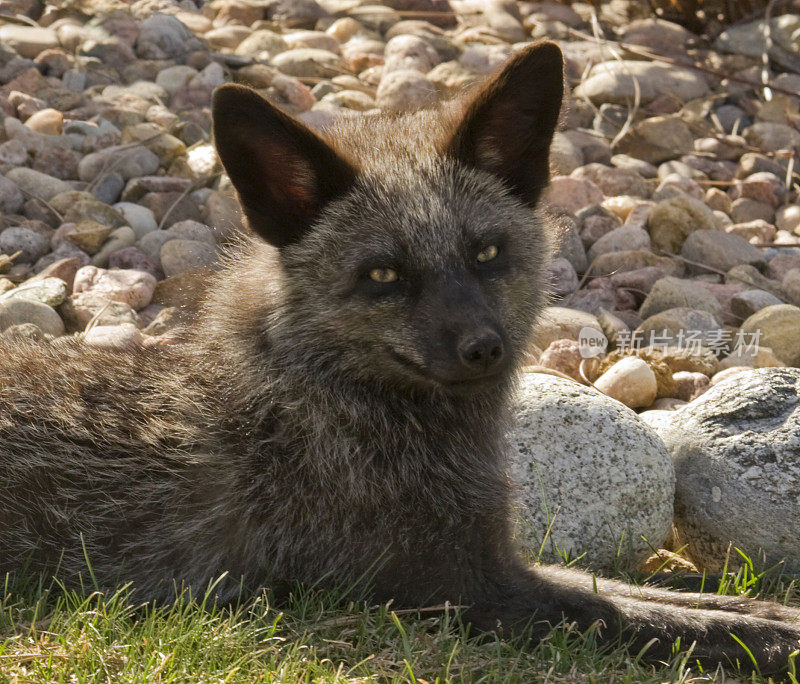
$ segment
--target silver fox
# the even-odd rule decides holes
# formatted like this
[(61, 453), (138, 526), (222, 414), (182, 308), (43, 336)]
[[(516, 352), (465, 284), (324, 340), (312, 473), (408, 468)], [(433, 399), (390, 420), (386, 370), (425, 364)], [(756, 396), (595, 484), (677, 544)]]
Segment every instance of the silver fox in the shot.
[(0, 572), (49, 572), (75, 587), (87, 573), (87, 557), (101, 589), (129, 582), (142, 600), (166, 601), (183, 585), (201, 594), (211, 580), (228, 573), (216, 592), (228, 601), (244, 590), (295, 583), (364, 578), (352, 586), (361, 595), (410, 607), (445, 601), (466, 605), (462, 618), (478, 630), (526, 633), (534, 643), (564, 619), (584, 630), (599, 622), (603, 640), (621, 640), (657, 659), (669, 657), (674, 642), (696, 643), (693, 656), (711, 665), (750, 658), (737, 639), (748, 646), (762, 672), (780, 671), (800, 642), (799, 611), (778, 604), (626, 586), (567, 569), (525, 566), (511, 541), (504, 441), (511, 393), (545, 294), (546, 222), (536, 205), (549, 178), (548, 155), (562, 100), (563, 61), (556, 45), (542, 42), (519, 53), (463, 106), (400, 116), (380, 116), (341, 121), (320, 137), (242, 86), (225, 85), (214, 94), (214, 141), (251, 229), (209, 287), (196, 322), (186, 330), (181, 344), (144, 349), (102, 350), (67, 341), (56, 344), (0, 343)]

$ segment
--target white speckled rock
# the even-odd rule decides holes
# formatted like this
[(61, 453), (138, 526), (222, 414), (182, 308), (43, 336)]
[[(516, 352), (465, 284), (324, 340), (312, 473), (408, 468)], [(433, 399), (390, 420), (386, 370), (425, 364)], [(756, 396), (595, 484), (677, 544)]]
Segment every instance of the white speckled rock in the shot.
[(567, 551), (572, 558), (585, 552), (587, 564), (600, 569), (609, 569), (615, 566), (634, 567), (665, 540), (672, 520), (675, 479), (673, 466), (663, 444), (652, 430), (637, 418), (635, 413), (593, 389), (550, 375), (532, 373), (524, 375), (516, 404), (516, 425), (509, 435), (511, 447), (511, 475), (516, 487), (520, 518), (519, 535), (527, 547), (537, 552), (550, 529), (542, 552), (547, 560), (559, 558), (557, 549)]
[[(671, 423), (657, 430), (671, 452), (677, 475), (675, 522), (680, 544), (685, 544), (692, 559), (698, 566), (712, 571), (720, 569), (724, 563), (729, 543), (756, 559), (763, 550), (768, 566), (785, 559), (785, 571), (800, 572), (800, 401), (800, 370), (792, 368), (768, 368), (740, 372), (713, 387), (700, 397), (675, 413)], [(729, 560), (735, 565), (740, 557), (733, 551)]]

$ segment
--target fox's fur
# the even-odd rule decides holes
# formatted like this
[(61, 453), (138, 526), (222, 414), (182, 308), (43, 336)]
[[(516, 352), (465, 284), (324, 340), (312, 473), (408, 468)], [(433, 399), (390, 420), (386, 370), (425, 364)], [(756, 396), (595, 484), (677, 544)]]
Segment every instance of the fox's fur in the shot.
[[(797, 610), (745, 599), (683, 594), (597, 579), (563, 568), (526, 568), (512, 545), (504, 442), (511, 391), (537, 315), (544, 303), (547, 240), (537, 203), (548, 178), (548, 153), (561, 102), (562, 64), (558, 48), (546, 42), (521, 53), (464, 108), (342, 121), (320, 138), (243, 87), (225, 86), (216, 93), (214, 111), (216, 144), (252, 229), (208, 286), (202, 311), (180, 344), (114, 351), (89, 348), (76, 341), (0, 344), (0, 572), (53, 571), (71, 587), (88, 578), (87, 559), (101, 589), (129, 582), (142, 600), (168, 601), (182, 585), (200, 595), (212, 580), (227, 572), (216, 593), (224, 600), (265, 586), (347, 580), (358, 595), (411, 607), (448, 601), (468, 606), (462, 616), (477, 630), (529, 631), (535, 641), (563, 619), (585, 629), (600, 620), (602, 638), (628, 640), (637, 651), (650, 642), (648, 657), (666, 658), (677, 638), (707, 664), (749, 659), (731, 633), (748, 645), (762, 671), (780, 670), (800, 641)], [(399, 277), (376, 283), (375, 268)]]

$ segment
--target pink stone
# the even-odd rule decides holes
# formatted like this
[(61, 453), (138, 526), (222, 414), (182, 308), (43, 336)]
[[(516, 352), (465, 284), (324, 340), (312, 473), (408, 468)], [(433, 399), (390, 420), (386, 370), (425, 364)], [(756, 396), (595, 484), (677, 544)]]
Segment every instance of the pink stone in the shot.
[(104, 269), (89, 265), (81, 268), (76, 274), (73, 287), (74, 293), (89, 292), (106, 296), (109, 299), (127, 304), (136, 310), (143, 308), (150, 303), (157, 281), (155, 277), (149, 273), (136, 270)]
[(596, 184), (590, 180), (561, 176), (557, 176), (552, 179), (550, 186), (546, 192), (545, 198), (551, 205), (561, 207), (573, 213), (586, 206), (603, 202), (604, 194)]

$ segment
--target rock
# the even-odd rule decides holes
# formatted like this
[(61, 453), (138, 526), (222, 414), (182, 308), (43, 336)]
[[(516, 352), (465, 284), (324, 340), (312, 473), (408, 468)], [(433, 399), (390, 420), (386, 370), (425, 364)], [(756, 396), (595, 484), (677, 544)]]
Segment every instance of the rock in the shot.
[(84, 333), (83, 340), (87, 345), (104, 348), (115, 348), (122, 349), (140, 346), (144, 339), (142, 334), (136, 326), (130, 323), (123, 323), (118, 325), (96, 325)]
[(103, 267), (107, 265), (111, 255), (127, 247), (133, 246), (136, 241), (136, 236), (133, 230), (127, 226), (123, 226), (111, 232), (110, 236), (99, 251), (91, 258), (91, 262), (94, 266)]
[(40, 302), (20, 297), (16, 298), (4, 299), (0, 304), (0, 325), (5, 320), (5, 326), (31, 323), (40, 328), (43, 333), (57, 337), (64, 333), (64, 324), (57, 312), (49, 306)]
[(84, 330), (90, 322), (94, 321), (93, 325), (116, 325), (128, 323), (138, 327), (140, 322), (135, 311), (127, 304), (112, 300), (101, 294), (89, 292), (82, 292), (70, 296), (58, 309), (63, 319), (68, 332), (79, 332)]
[(540, 317), (535, 332), (533, 340), (534, 345), (545, 350), (554, 340), (567, 339), (577, 340), (582, 329), (589, 328), (596, 330), (602, 330), (596, 316), (584, 312), (563, 307), (550, 306), (544, 309)]
[(739, 198), (732, 202), (731, 208), (730, 217), (734, 223), (739, 224), (748, 223), (752, 221), (761, 220), (770, 223), (774, 220), (775, 214), (775, 210), (771, 205), (749, 198)]
[(377, 91), (376, 102), (380, 108), (391, 111), (416, 110), (429, 106), (436, 101), (436, 90), (432, 82), (427, 79), (421, 72), (414, 70), (401, 69), (384, 74)]
[(644, 178), (655, 178), (657, 175), (657, 169), (654, 165), (649, 163), (624, 154), (615, 154), (610, 161), (616, 167), (635, 172)]
[(628, 169), (616, 168), (597, 163), (593, 163), (581, 167), (572, 172), (571, 177), (576, 178), (586, 178), (595, 183), (605, 195), (614, 196), (619, 195), (636, 196), (646, 198), (650, 196), (650, 186), (637, 172)]
[(659, 202), (650, 212), (647, 225), (653, 245), (655, 249), (675, 254), (680, 253), (685, 241), (690, 234), (698, 230), (715, 230), (715, 225), (713, 213), (703, 202), (685, 195), (681, 195)]
[(737, 265), (744, 263), (755, 265), (763, 264), (764, 258), (761, 252), (740, 236), (717, 230), (700, 229), (693, 232), (686, 238), (681, 253), (684, 258), (719, 270), (726, 271)]
[(587, 179), (580, 179), (567, 176), (555, 176), (552, 180), (544, 195), (545, 199), (550, 205), (561, 208), (569, 212), (574, 213), (586, 206), (601, 203), (605, 195), (595, 183)]
[(771, 280), (763, 275), (758, 269), (751, 265), (745, 264), (740, 264), (730, 269), (725, 277), (726, 283), (740, 283), (751, 288), (765, 290), (779, 296), (781, 295), (780, 283)]
[(775, 223), (778, 229), (793, 232), (800, 235), (800, 204), (791, 204), (781, 207), (776, 213)]
[(752, 315), (743, 322), (740, 329), (742, 334), (759, 346), (766, 346), (772, 349), (775, 356), (781, 361), (790, 366), (800, 366), (800, 307), (788, 304), (780, 304), (765, 307)]
[(568, 260), (563, 258), (556, 258), (549, 263), (547, 268), (548, 274), (549, 290), (557, 297), (563, 297), (575, 291), (579, 285), (578, 277), (574, 268)]
[(722, 313), (722, 307), (714, 296), (693, 281), (670, 277), (664, 277), (655, 282), (641, 306), (639, 313), (642, 318), (646, 319), (665, 310), (682, 307), (710, 312), (718, 321)]
[(800, 571), (800, 519), (797, 515), (797, 492), (800, 487), (800, 463), (797, 456), (799, 370), (794, 369), (763, 369), (740, 372), (713, 387), (700, 398), (678, 411), (669, 425), (659, 431), (672, 456), (677, 476), (675, 508), (676, 543), (686, 546), (691, 559), (703, 570), (718, 571), (728, 562), (735, 567), (741, 563), (739, 554), (728, 549), (731, 544), (753, 559), (761, 559), (761, 551), (766, 557), (765, 568), (785, 560), (783, 571), (793, 573)]
[(621, 153), (638, 158), (652, 164), (658, 164), (664, 161), (675, 158), (692, 151), (694, 137), (687, 124), (677, 117), (659, 116), (646, 119), (636, 124), (619, 140), (616, 150)]
[(17, 252), (21, 252), (15, 261), (19, 263), (33, 263), (50, 251), (49, 241), (40, 234), (27, 228), (19, 227), (11, 227), (0, 233), (0, 254), (12, 255)]
[(160, 163), (158, 156), (146, 147), (140, 146), (131, 147), (123, 146), (114, 146), (103, 150), (86, 155), (78, 165), (78, 173), (80, 180), (88, 182), (93, 181), (98, 175), (112, 170), (122, 176), (125, 180), (153, 174), (158, 170)]
[(675, 173), (670, 173), (665, 176), (653, 194), (653, 200), (660, 201), (679, 196), (688, 195), (700, 201), (705, 201), (705, 193), (702, 187), (696, 181), (691, 178), (679, 175)]
[(169, 307), (180, 307), (189, 310), (196, 309), (204, 294), (209, 281), (210, 269), (199, 269), (181, 273), (158, 282), (153, 297), (153, 303)]
[(0, 296), (0, 302), (20, 298), (41, 303), (54, 308), (63, 303), (67, 295), (67, 284), (62, 280), (55, 277), (49, 277), (36, 281), (29, 280), (19, 286)]
[(637, 339), (641, 339), (644, 346), (662, 347), (673, 346), (695, 348), (698, 352), (702, 345), (720, 336), (723, 331), (721, 326), (713, 314), (706, 311), (682, 307), (677, 307), (662, 311), (647, 318), (635, 331)]
[(590, 248), (587, 255), (590, 263), (603, 254), (634, 249), (650, 249), (651, 241), (649, 234), (644, 229), (634, 226), (630, 226), (624, 225), (613, 230), (599, 238)]
[(699, 72), (685, 68), (647, 61), (626, 60), (605, 62), (594, 65), (586, 78), (575, 90), (575, 94), (580, 97), (589, 97), (595, 104), (612, 103), (625, 105), (633, 101), (636, 93), (636, 82), (638, 82), (642, 104), (647, 104), (662, 95), (670, 95), (686, 102), (706, 95), (710, 91), (707, 82)]
[(22, 57), (32, 59), (44, 51), (58, 47), (59, 43), (56, 33), (50, 28), (12, 24), (0, 25), (0, 43), (12, 50)]
[(156, 13), (150, 16), (139, 24), (139, 32), (136, 42), (136, 53), (140, 58), (158, 60), (180, 58), (197, 49), (202, 48), (202, 44), (180, 20), (172, 15)]
[(554, 258), (563, 258), (570, 262), (576, 273), (584, 273), (588, 265), (586, 254), (582, 241), (575, 224), (575, 220), (570, 215), (562, 215), (555, 222), (555, 229), (553, 237), (555, 244)]
[(731, 310), (734, 315), (743, 320), (760, 310), (769, 306), (779, 305), (783, 303), (780, 299), (770, 292), (760, 289), (750, 289), (736, 294), (731, 298), (730, 303)]
[(542, 548), (545, 560), (558, 560), (564, 551), (572, 558), (586, 551), (586, 560), (592, 567), (609, 570), (620, 566), (634, 568), (666, 539), (671, 523), (674, 482), (673, 466), (663, 445), (652, 430), (640, 421), (632, 411), (592, 389), (549, 375), (531, 373), (524, 375), (516, 410), (517, 424), (509, 436), (511, 447), (511, 477), (515, 485), (521, 512), (520, 532), (525, 544), (536, 551)]
[(215, 248), (207, 243), (194, 240), (178, 239), (173, 239), (164, 243), (160, 251), (160, 262), (166, 276), (169, 277), (212, 264), (215, 259), (216, 253)]
[(640, 408), (650, 406), (655, 399), (657, 394), (656, 376), (648, 364), (640, 358), (631, 356), (622, 359), (616, 363), (596, 380), (594, 384), (595, 388), (612, 398), (617, 400), (631, 408)]
[(25, 284), (32, 284), (50, 278), (56, 278), (61, 280), (65, 283), (67, 294), (71, 294), (74, 277), (81, 266), (88, 265), (88, 258), (84, 264), (78, 256), (59, 259), (49, 264), (37, 271), (36, 275), (28, 279)]
[(136, 235), (137, 240), (152, 231), (157, 230), (158, 226), (152, 211), (146, 207), (130, 202), (119, 202), (112, 207), (123, 216), (127, 225), (131, 227)]
[(584, 383), (579, 370), (583, 358), (578, 341), (568, 339), (554, 340), (541, 355), (538, 362), (540, 366), (558, 371), (570, 377), (580, 383)]
[(594, 263), (592, 274), (598, 276), (607, 276), (614, 275), (624, 272), (633, 271), (649, 267), (655, 267), (659, 269), (662, 275), (674, 275), (678, 276), (683, 274), (683, 268), (681, 264), (668, 257), (658, 256), (649, 251), (640, 249), (606, 253), (598, 257)]
[[(115, 228), (123, 226), (126, 222), (121, 214), (108, 205), (100, 202), (92, 196), (75, 198), (63, 212), (65, 222), (79, 223), (86, 220)], [(60, 196), (56, 196), (51, 203), (58, 210)]]
[[(573, 142), (561, 132), (555, 132), (550, 151), (550, 160), (552, 172), (557, 175), (567, 175), (571, 173), (576, 169), (584, 164), (584, 158), (580, 147)], [(431, 73), (427, 76), (431, 80)]]
[(36, 325), (32, 323), (22, 323), (24, 324), (13, 325), (7, 328), (1, 333), (4, 337), (16, 340), (26, 340), (32, 342), (39, 342), (47, 339), (41, 329)]
[[(800, 59), (798, 58), (797, 31), (800, 26), (800, 20), (796, 14), (789, 14), (772, 18), (769, 23), (769, 32), (771, 39), (768, 53), (769, 57), (780, 65), (796, 72), (800, 70)], [(763, 19), (731, 26), (717, 37), (715, 47), (719, 50), (753, 58), (761, 59), (766, 48), (765, 41), (765, 27)]]
[(746, 223), (734, 224), (725, 227), (726, 232), (738, 235), (751, 242), (760, 243), (771, 242), (775, 239), (776, 231), (775, 226), (761, 219), (757, 219)]
[(82, 268), (77, 272), (73, 286), (74, 293), (89, 292), (103, 296), (113, 301), (123, 302), (134, 309), (140, 309), (150, 304), (157, 281), (151, 274), (140, 271), (113, 269), (108, 270), (89, 265)]
[(89, 220), (83, 220), (78, 223), (74, 232), (71, 232), (64, 237), (90, 256), (97, 253), (112, 231), (111, 227)]
[(673, 380), (675, 384), (675, 398), (687, 402), (691, 402), (705, 392), (709, 386), (709, 379), (707, 375), (697, 372), (691, 372), (681, 371), (673, 374)]
[(6, 178), (14, 183), (27, 195), (42, 199), (48, 201), (58, 194), (72, 189), (70, 185), (61, 180), (35, 170), (23, 167), (10, 169), (5, 175)]
[(277, 55), (271, 60), (272, 65), (287, 75), (303, 78), (330, 78), (345, 71), (340, 55), (325, 50), (310, 48), (297, 48), (292, 50), (288, 50)]
[(694, 36), (680, 25), (657, 18), (636, 19), (626, 26), (621, 38), (622, 41), (631, 44), (644, 46), (650, 50), (660, 53), (675, 53), (682, 54), (687, 44)]
[[(779, 367), (784, 367), (787, 365), (778, 359), (769, 347), (762, 346), (748, 345), (746, 339), (744, 343), (734, 348), (732, 352), (720, 363), (720, 368), (724, 370), (734, 367), (749, 367), (756, 368)], [(722, 375), (719, 372), (714, 378)]]
[(764, 151), (771, 152), (787, 149), (800, 150), (800, 132), (785, 124), (766, 122), (752, 124), (744, 133), (745, 140), (751, 145)]
[(0, 175), (0, 213), (11, 214), (18, 214), (22, 209), (25, 202), (25, 198), (22, 192), (16, 184)]
[(157, 279), (163, 279), (164, 275), (158, 263), (136, 247), (130, 246), (117, 251), (110, 255), (107, 266), (111, 269), (127, 269), (146, 272), (151, 274)]

